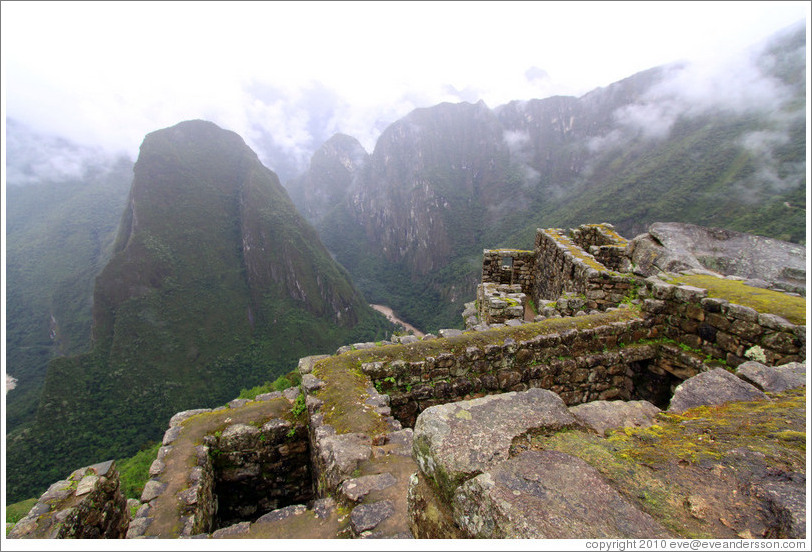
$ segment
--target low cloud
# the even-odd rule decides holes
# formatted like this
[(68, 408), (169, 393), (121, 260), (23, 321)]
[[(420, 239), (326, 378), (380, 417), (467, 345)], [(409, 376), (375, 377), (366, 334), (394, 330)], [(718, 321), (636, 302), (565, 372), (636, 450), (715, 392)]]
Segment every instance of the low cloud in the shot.
[(100, 148), (86, 147), (58, 137), (36, 133), (24, 125), (14, 120), (6, 120), (6, 183), (10, 186), (22, 186), (44, 182), (54, 182), (75, 181), (85, 178), (88, 172), (113, 162), (115, 158)]
[(514, 130), (508, 130), (503, 133), (503, 140), (505, 144), (509, 149), (512, 155), (519, 155), (524, 150), (526, 145), (530, 143), (530, 137), (528, 131)]
[(614, 115), (616, 121), (630, 137), (639, 136), (656, 139), (667, 137), (675, 122), (681, 117), (700, 117), (710, 112), (751, 113), (781, 117), (781, 112), (786, 109), (787, 103), (794, 95), (788, 85), (769, 72), (769, 68), (774, 67), (774, 59), (765, 53), (765, 43), (757, 47), (733, 54), (711, 56), (701, 61), (673, 65), (666, 69), (665, 76), (645, 92), (637, 102), (617, 110)]

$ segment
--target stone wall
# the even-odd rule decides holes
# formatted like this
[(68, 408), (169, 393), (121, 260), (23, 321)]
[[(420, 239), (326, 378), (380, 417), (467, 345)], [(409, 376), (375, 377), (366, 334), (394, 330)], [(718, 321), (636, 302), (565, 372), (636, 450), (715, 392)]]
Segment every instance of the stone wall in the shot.
[(308, 430), (306, 424), (275, 418), (259, 426), (241, 423), (227, 426), (223, 431), (205, 437), (204, 441), (210, 452), (214, 478), (214, 491), (217, 496), (217, 527), (223, 527), (247, 520), (255, 519), (268, 512), (290, 505), (306, 503), (314, 496), (310, 466)]
[(128, 530), (129, 516), (126, 500), (120, 489), (120, 479), (113, 460), (76, 470), (65, 480), (59, 481), (51, 485), (25, 517), (19, 521), (7, 536), (9, 538), (102, 538), (111, 539), (124, 538)]
[(506, 249), (499, 249), (495, 250), (483, 250), (482, 283), (489, 283), (513, 285), (517, 284), (521, 286), (521, 291), (528, 295), (532, 292), (533, 284), (533, 273), (535, 262), (535, 255), (533, 251)]
[(527, 303), (527, 297), (519, 284), (498, 284), (490, 282), (485, 282), (477, 286), (477, 312), (480, 322), (488, 325), (501, 323), (515, 319), (523, 319)]
[(630, 272), (630, 262), (626, 254), (627, 240), (615, 232), (614, 227), (606, 222), (601, 224), (591, 224), (583, 225), (575, 229), (571, 229), (570, 234), (572, 242), (594, 256), (596, 260), (609, 269), (620, 272)]
[(299, 389), (292, 388), (284, 391), (258, 395), (254, 400), (236, 399), (217, 409), (200, 409), (181, 412), (172, 416), (141, 496), (142, 503), (130, 525), (126, 538), (149, 537), (186, 537), (210, 533), (225, 524), (255, 518), (278, 507), (309, 499), (313, 494), (310, 486), (308, 441), (305, 423), (290, 414)]
[[(313, 376), (311, 372), (316, 362), (330, 357), (324, 356), (315, 356), (299, 359), (299, 370), (302, 375), (302, 389), (305, 394), (309, 420), (308, 428), (311, 447), (311, 463), (313, 471), (314, 490), (320, 498), (336, 493), (340, 484), (351, 477), (360, 464), (372, 457), (373, 440), (371, 436), (355, 432), (339, 434), (332, 425), (325, 423), (323, 410), (324, 401), (316, 397), (315, 393), (324, 387), (324, 382)], [(389, 397), (378, 393), (375, 387), (369, 386), (360, 393), (364, 398), (365, 408), (385, 418), (391, 432), (399, 432), (402, 428), (401, 424), (390, 416)]]
[[(420, 412), (431, 406), (457, 401), (467, 397), (539, 388), (549, 389), (559, 394), (568, 405), (603, 399), (628, 399), (636, 396), (632, 376), (657, 357), (658, 349), (655, 345), (630, 346), (641, 340), (652, 337), (651, 329), (646, 321), (640, 319), (577, 330), (573, 329), (538, 335), (529, 340), (517, 342), (507, 338), (503, 344), (478, 345), (472, 340), (469, 346), (411, 362), (401, 360), (362, 363), (361, 369), (382, 392), (389, 395), (389, 403), (393, 416), (404, 425), (411, 426)], [(626, 346), (622, 351), (618, 349), (619, 344)]]
[(536, 261), (534, 279), (534, 289), (532, 294), (535, 304), (541, 308), (545, 303), (557, 300), (562, 294), (569, 292), (581, 295), (586, 301), (586, 308), (590, 310), (604, 310), (619, 305), (638, 283), (632, 275), (624, 275), (608, 269), (591, 255), (572, 242), (560, 229), (539, 230), (536, 235), (535, 251)]
[(663, 336), (678, 342), (705, 355), (710, 359), (721, 359), (730, 367), (737, 366), (760, 352), (764, 355), (763, 361), (770, 366), (792, 362), (803, 362), (806, 356), (806, 326), (795, 325), (776, 315), (760, 313), (749, 307), (733, 304), (723, 299), (708, 297), (707, 290), (689, 286), (680, 286), (659, 282), (647, 281), (640, 294), (646, 297), (642, 306), (644, 314), (658, 327), (662, 328)]
[[(217, 498), (214, 492), (214, 474), (208, 446), (198, 444), (191, 455), (191, 466), (185, 466), (183, 471), (184, 483), (176, 496), (177, 512), (173, 515), (177, 517), (181, 526), (179, 530), (181, 536), (188, 536), (211, 531), (217, 510)], [(141, 504), (129, 526), (127, 538), (142, 537), (158, 513), (158, 500), (168, 489), (168, 483), (162, 480), (167, 468), (167, 458), (182, 430), (183, 422), (195, 415), (205, 412), (211, 412), (211, 409), (197, 409), (177, 413), (170, 420), (169, 427), (165, 433), (156, 457), (149, 469), (150, 478), (146, 483), (140, 499)]]
[[(407, 497), (411, 532), (418, 538), (760, 538), (806, 538), (805, 464), (802, 444), (776, 439), (765, 454), (758, 443), (747, 442), (780, 419), (782, 427), (805, 428), (804, 392), (788, 391), (804, 387), (806, 366), (795, 363), (772, 368), (751, 361), (734, 374), (720, 368), (702, 373), (681, 383), (667, 409), (677, 415), (690, 408), (713, 405), (720, 408), (709, 414), (696, 409), (687, 422), (660, 415), (660, 409), (644, 401), (599, 401), (568, 408), (554, 392), (536, 389), (436, 406), (421, 413), (414, 428), (413, 453), (419, 471), (412, 476)], [(674, 446), (673, 434), (689, 441), (690, 449)], [(762, 391), (788, 394), (769, 397)], [(736, 489), (749, 491), (736, 497)]]
[(570, 230), (570, 235), (573, 242), (580, 247), (586, 250), (593, 246), (614, 246), (622, 248), (628, 244), (627, 240), (615, 232), (614, 226), (608, 223), (601, 223), (599, 224), (586, 224)]

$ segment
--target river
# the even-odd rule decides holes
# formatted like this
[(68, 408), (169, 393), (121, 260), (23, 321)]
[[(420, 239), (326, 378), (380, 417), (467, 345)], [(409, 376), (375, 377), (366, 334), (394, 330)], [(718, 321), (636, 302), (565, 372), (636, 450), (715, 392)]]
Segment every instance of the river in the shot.
[(423, 337), (425, 334), (417, 329), (413, 326), (403, 321), (396, 317), (392, 309), (384, 305), (380, 305), (370, 304), (371, 307), (377, 311), (385, 315), (387, 319), (396, 324), (400, 324), (407, 330), (411, 331), (417, 337)]

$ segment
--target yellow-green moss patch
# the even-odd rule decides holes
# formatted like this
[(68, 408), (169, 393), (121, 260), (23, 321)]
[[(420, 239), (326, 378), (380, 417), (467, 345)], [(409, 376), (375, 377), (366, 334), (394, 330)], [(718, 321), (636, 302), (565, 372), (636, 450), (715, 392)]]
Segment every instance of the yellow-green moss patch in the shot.
[(574, 244), (560, 229), (549, 229), (545, 231), (556, 241), (567, 247), (570, 254), (583, 262), (588, 266), (599, 272), (612, 272), (600, 263), (592, 256), (588, 254), (582, 249)]
[(806, 459), (805, 448), (805, 387), (770, 396), (771, 400), (733, 403), (695, 408), (678, 415), (661, 412), (655, 425), (647, 428), (628, 428), (608, 433), (606, 438), (582, 431), (570, 431), (533, 438), (532, 447), (536, 449), (556, 450), (580, 457), (601, 472), (613, 486), (676, 534), (688, 538), (735, 538), (742, 529), (730, 520), (756, 518), (764, 515), (762, 506), (753, 497), (736, 495), (739, 478), (751, 468), (757, 474), (763, 466), (786, 473), (805, 472)]
[(780, 316), (797, 325), (806, 325), (806, 298), (788, 295), (784, 293), (758, 288), (747, 285), (742, 281), (723, 278), (707, 275), (683, 275), (674, 279), (671, 283), (684, 284), (706, 289), (709, 296), (727, 300), (732, 303), (750, 307), (761, 313), (768, 313)]

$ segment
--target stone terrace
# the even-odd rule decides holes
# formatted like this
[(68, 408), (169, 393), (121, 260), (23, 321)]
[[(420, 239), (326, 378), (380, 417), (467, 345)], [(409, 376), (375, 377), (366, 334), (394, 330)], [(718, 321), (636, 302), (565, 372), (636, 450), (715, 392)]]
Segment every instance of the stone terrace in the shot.
[[(607, 269), (585, 246), (605, 260), (617, 258), (622, 245), (606, 225), (588, 225), (569, 239), (556, 229), (538, 232), (535, 251), (502, 250), (486, 255), (482, 275), (518, 294), (556, 301), (532, 322), (478, 324), (478, 331), (440, 330), (440, 336), (396, 338), (400, 342), (344, 346), (334, 354), (300, 359), (301, 386), (220, 407), (182, 412), (172, 418), (141, 498), (141, 504), (126, 537), (263, 538), (319, 538), (500, 537), (669, 536), (675, 527), (636, 507), (586, 461), (546, 447), (546, 437), (573, 428), (593, 447), (614, 427), (650, 427), (660, 411), (698, 399), (697, 405), (765, 398), (761, 390), (775, 392), (802, 386), (806, 350), (806, 328), (760, 307), (738, 305), (698, 287), (677, 283), (672, 275), (644, 278)], [(804, 512), (797, 504), (798, 485), (793, 471), (789, 487), (767, 477), (753, 492), (762, 496), (753, 508), (772, 508), (783, 521), (766, 518), (752, 525), (731, 523), (742, 535), (798, 537)], [(581, 517), (556, 512), (557, 519), (510, 525), (526, 511), (551, 512), (554, 505), (531, 493), (524, 503), (523, 491), (541, 481), (540, 465), (549, 476), (575, 478), (555, 492), (587, 507)], [(787, 459), (798, 460), (793, 441), (806, 428), (791, 414), (783, 431), (767, 433), (790, 445)], [(23, 528), (33, 534), (39, 522), (30, 514)], [(690, 511), (707, 517), (698, 494)], [(798, 394), (780, 399), (795, 413)], [(789, 368), (771, 369), (748, 358)], [(715, 535), (736, 535), (714, 525)], [(693, 394), (679, 391), (694, 380), (706, 383), (687, 386)], [(579, 492), (597, 488), (599, 496)], [(739, 366), (739, 379), (729, 372)], [(792, 381), (780, 389), (776, 382)]]

